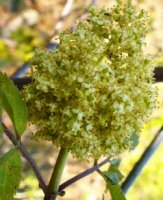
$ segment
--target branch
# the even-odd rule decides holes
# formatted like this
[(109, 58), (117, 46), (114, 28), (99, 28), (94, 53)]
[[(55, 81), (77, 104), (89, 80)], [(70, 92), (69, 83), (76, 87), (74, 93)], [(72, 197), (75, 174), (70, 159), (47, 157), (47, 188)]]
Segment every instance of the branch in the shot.
[(30, 155), (25, 148), (21, 142), (22, 141), (18, 141), (14, 135), (6, 126), (3, 122), (4, 121), (0, 120), (0, 124), (1, 124), (3, 128), (5, 133), (10, 140), (13, 144), (15, 146), (16, 146), (21, 153), (22, 155), (30, 165), (32, 168), (39, 182), (39, 184), (45, 194), (48, 195), (47, 193), (48, 191), (47, 187), (37, 166), (33, 159), (32, 159)]
[(102, 166), (110, 161), (108, 157), (107, 159), (106, 159), (98, 164), (90, 168), (75, 176), (67, 181), (60, 185), (59, 189), (59, 193), (62, 193), (63, 190), (74, 183), (90, 174), (96, 171)]

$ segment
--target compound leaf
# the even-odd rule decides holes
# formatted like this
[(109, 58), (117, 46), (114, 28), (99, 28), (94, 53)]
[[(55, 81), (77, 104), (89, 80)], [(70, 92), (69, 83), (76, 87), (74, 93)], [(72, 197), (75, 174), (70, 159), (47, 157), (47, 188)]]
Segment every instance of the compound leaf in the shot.
[(0, 200), (12, 200), (17, 186), (18, 186), (20, 181), (21, 175), (22, 166), (21, 159), (20, 155), (16, 148), (14, 148), (5, 154), (4, 156), (0, 158)]

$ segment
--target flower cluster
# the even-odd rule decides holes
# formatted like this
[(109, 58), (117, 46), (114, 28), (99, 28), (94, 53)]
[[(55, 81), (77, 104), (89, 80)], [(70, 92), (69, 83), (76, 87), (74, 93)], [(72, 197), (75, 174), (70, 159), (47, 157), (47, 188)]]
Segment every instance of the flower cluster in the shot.
[(73, 32), (67, 30), (59, 35), (60, 43), (58, 48), (48, 52), (42, 51), (38, 51), (31, 63), (31, 76), (33, 80), (31, 84), (24, 88), (24, 97), (29, 110), (30, 121), (39, 127), (35, 137), (46, 139), (53, 142), (56, 146), (65, 148), (69, 151), (76, 157), (80, 159), (98, 158), (103, 155), (112, 156), (118, 154), (127, 149), (130, 149), (132, 145), (130, 138), (133, 134), (138, 134), (155, 106), (156, 96), (156, 90), (153, 84), (153, 69), (150, 56), (144, 56), (142, 48), (144, 44), (144, 40), (147, 30), (146, 22), (147, 18), (145, 11), (136, 12), (132, 6), (122, 5), (120, 6), (115, 6), (111, 9), (100, 8), (99, 10), (93, 7), (89, 10), (89, 14), (86, 20), (79, 22)]

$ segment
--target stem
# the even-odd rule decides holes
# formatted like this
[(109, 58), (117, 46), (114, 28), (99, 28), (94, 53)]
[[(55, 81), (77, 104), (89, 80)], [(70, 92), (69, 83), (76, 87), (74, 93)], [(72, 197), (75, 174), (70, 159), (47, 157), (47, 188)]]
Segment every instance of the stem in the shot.
[(50, 181), (48, 187), (48, 193), (50, 194), (54, 194), (54, 197), (51, 198), (51, 200), (56, 198), (58, 192), (60, 180), (61, 180), (61, 175), (62, 177), (63, 172), (68, 156), (68, 151), (64, 150), (66, 149), (61, 148), (61, 149), (58, 156), (56, 163), (54, 167)]
[(22, 155), (30, 165), (32, 168), (39, 182), (39, 184), (43, 191), (47, 196), (49, 196), (47, 192), (48, 192), (47, 186), (46, 185), (38, 168), (36, 164), (30, 155), (25, 148), (21, 142), (22, 141), (17, 140), (13, 133), (9, 130), (3, 122), (4, 121), (0, 120), (0, 124), (1, 124), (3, 128), (5, 133), (10, 140), (14, 145), (15, 146), (16, 146), (21, 153)]
[(82, 178), (85, 178), (83, 177), (87, 176), (92, 173), (99, 170), (99, 168), (110, 161), (109, 158), (107, 158), (101, 162), (98, 164), (97, 164), (90, 168), (77, 175), (65, 182), (61, 185), (60, 184), (59, 191), (60, 192), (61, 192), (66, 188), (72, 184), (76, 182)]

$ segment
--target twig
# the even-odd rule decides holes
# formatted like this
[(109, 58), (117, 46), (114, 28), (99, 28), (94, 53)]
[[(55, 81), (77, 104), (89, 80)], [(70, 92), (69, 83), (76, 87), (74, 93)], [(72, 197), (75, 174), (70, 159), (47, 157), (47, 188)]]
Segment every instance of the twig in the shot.
[[(99, 175), (103, 176), (103, 172), (99, 169), (96, 170), (96, 171)], [(97, 164), (97, 160), (94, 161), (94, 166), (98, 165)], [(110, 158), (109, 157), (109, 159), (110, 159)]]
[(102, 166), (110, 161), (108, 157), (107, 159), (106, 159), (98, 164), (86, 170), (70, 179), (59, 186), (59, 193), (60, 193), (66, 188), (74, 183), (90, 174), (96, 171)]
[(21, 153), (24, 158), (25, 158), (32, 168), (39, 182), (39, 184), (45, 194), (48, 195), (47, 192), (48, 192), (47, 187), (43, 179), (39, 169), (38, 168), (36, 164), (21, 142), (22, 141), (18, 141), (14, 135), (6, 126), (3, 122), (4, 121), (0, 120), (0, 124), (1, 124), (3, 128), (5, 133), (10, 140), (14, 145), (15, 146), (16, 146)]

